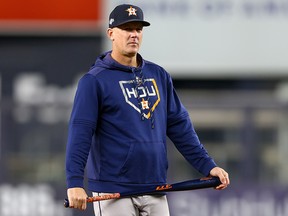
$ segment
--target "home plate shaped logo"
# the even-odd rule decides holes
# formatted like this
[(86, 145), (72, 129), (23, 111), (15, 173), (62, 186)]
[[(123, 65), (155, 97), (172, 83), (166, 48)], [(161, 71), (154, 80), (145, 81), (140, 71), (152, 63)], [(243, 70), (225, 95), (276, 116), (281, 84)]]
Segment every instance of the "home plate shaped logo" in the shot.
[[(148, 119), (150, 118), (151, 114), (155, 109), (159, 103), (160, 101), (160, 97), (158, 88), (155, 80), (151, 78), (152, 79), (145, 79), (144, 81), (145, 85), (138, 87), (138, 89), (135, 88), (135, 80), (121, 81), (119, 81), (120, 86), (126, 102), (127, 103), (134, 108), (137, 112), (142, 113), (143, 113), (145, 118)], [(138, 97), (139, 96), (140, 101), (139, 103)]]

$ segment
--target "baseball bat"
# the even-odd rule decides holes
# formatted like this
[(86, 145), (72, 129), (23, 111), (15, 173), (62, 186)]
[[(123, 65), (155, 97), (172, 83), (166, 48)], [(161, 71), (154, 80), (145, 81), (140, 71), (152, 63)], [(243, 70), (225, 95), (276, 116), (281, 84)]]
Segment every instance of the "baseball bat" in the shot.
[[(87, 197), (87, 201), (88, 203), (93, 202), (112, 199), (117, 199), (125, 197), (135, 196), (149, 194), (149, 195), (162, 193), (164, 192), (183, 191), (201, 189), (205, 188), (216, 187), (221, 184), (221, 183), (218, 177), (205, 177), (207, 178), (202, 178), (185, 181), (171, 184), (165, 184), (157, 186), (148, 187), (142, 190), (136, 191), (129, 191), (118, 193), (113, 193), (101, 195), (99, 196)], [(68, 199), (64, 199), (64, 207), (67, 207), (66, 208), (70, 207)]]

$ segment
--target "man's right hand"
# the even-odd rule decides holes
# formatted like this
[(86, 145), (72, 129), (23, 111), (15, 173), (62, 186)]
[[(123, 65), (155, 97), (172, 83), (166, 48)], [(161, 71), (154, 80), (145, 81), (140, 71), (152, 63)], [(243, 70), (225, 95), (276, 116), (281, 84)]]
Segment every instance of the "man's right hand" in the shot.
[(87, 206), (87, 202), (86, 201), (88, 196), (84, 189), (79, 187), (74, 187), (76, 188), (71, 188), (67, 189), (67, 194), (69, 202), (69, 204), (70, 208), (74, 208), (82, 210), (85, 210)]

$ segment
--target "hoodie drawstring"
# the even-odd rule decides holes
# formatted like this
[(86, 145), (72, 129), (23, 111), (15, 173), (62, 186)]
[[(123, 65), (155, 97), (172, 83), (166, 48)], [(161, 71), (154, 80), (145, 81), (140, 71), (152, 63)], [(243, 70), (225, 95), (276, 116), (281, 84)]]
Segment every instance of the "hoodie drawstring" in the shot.
[(134, 77), (135, 88), (137, 93), (138, 106), (140, 110), (141, 118), (142, 122), (143, 121), (145, 120), (145, 116), (144, 109), (142, 103), (144, 103), (144, 102), (148, 104), (149, 113), (150, 113), (149, 119), (151, 120), (151, 128), (154, 129), (155, 125), (154, 123), (155, 121), (152, 109), (151, 110), (151, 105), (152, 105), (148, 94), (147, 93), (146, 101), (142, 98), (140, 98), (140, 89), (141, 87), (145, 89), (145, 81), (144, 76), (142, 70), (138, 70), (135, 68), (132, 69), (132, 70)]

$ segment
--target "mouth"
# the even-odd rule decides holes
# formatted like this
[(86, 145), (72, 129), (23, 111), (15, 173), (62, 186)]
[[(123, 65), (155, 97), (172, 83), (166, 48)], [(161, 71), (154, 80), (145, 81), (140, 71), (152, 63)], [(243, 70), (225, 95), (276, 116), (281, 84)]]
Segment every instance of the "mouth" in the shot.
[(140, 45), (136, 42), (129, 42), (128, 45), (136, 46)]

